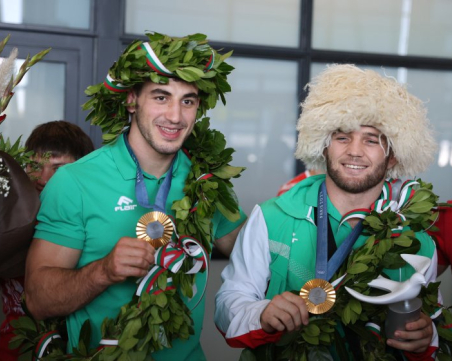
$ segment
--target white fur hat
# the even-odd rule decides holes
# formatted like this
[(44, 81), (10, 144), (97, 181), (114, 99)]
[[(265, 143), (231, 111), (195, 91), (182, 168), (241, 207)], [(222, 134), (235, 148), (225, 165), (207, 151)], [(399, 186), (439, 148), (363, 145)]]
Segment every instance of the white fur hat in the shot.
[(304, 162), (309, 169), (326, 169), (323, 153), (332, 133), (338, 130), (349, 132), (356, 130), (361, 126), (371, 126), (376, 128), (385, 135), (398, 162), (393, 168), (389, 170), (387, 176), (393, 178), (410, 177), (425, 170), (433, 160), (434, 154), (437, 148), (430, 124), (426, 116), (426, 109), (421, 100), (408, 93), (406, 89), (392, 78), (384, 77), (371, 70), (363, 70), (353, 65), (331, 65), (309, 84), (309, 94), (301, 106), (302, 110), (297, 127), (299, 132), (297, 148), (295, 156)]

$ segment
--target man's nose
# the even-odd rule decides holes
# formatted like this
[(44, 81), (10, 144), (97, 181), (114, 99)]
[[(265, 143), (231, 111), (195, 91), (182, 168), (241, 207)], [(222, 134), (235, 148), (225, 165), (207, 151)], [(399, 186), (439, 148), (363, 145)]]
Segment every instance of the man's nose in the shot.
[(177, 102), (172, 102), (168, 104), (165, 116), (166, 116), (167, 119), (173, 122), (177, 122), (180, 120), (181, 116), (181, 105)]
[(55, 172), (52, 168), (44, 167), (43, 167), (39, 174), (37, 176), (37, 182), (43, 186), (45, 186), (50, 179), (54, 174)]
[(348, 155), (355, 157), (361, 157), (363, 154), (362, 144), (360, 140), (356, 139), (352, 139), (348, 146)]

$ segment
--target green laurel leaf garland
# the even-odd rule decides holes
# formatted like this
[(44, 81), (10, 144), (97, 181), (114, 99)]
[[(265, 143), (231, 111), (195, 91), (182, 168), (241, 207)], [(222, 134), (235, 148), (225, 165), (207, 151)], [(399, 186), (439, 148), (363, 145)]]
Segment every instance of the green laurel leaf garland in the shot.
[[(184, 303), (180, 295), (191, 299), (195, 276), (183, 273), (191, 267), (187, 258), (179, 272), (171, 275), (176, 290), (165, 290), (169, 271), (164, 271), (155, 283), (162, 292), (157, 295), (144, 293), (139, 297), (134, 295), (130, 302), (121, 308), (115, 320), (106, 318), (102, 325), (102, 338), (119, 340), (119, 345), (93, 349), (89, 349), (90, 331), (89, 321), (85, 322), (80, 334), (79, 347), (74, 350), (72, 355), (66, 355), (64, 347), (59, 343), (52, 344), (47, 353), (42, 359), (55, 361), (64, 360), (96, 360), (102, 361), (127, 360), (152, 360), (152, 353), (170, 347), (175, 339), (188, 339), (194, 332), (190, 311)], [(191, 170), (186, 180), (183, 199), (173, 202), (172, 208), (176, 214), (176, 226), (179, 234), (188, 234), (200, 241), (210, 255), (213, 227), (211, 220), (217, 209), (232, 222), (239, 219), (239, 209), (230, 179), (238, 177), (245, 168), (229, 166), (234, 150), (226, 147), (224, 136), (218, 131), (209, 129), (209, 118), (204, 118), (195, 124), (194, 130), (184, 145), (191, 158)], [(22, 360), (30, 360), (42, 336), (56, 327), (61, 322), (53, 319), (37, 322), (28, 316), (12, 322), (16, 334), (11, 343), (14, 348), (21, 347)], [(209, 179), (198, 179), (204, 174), (213, 174)]]
[[(382, 326), (386, 317), (386, 306), (369, 304), (355, 299), (346, 291), (344, 285), (352, 288), (363, 294), (376, 296), (385, 292), (368, 287), (368, 283), (384, 273), (384, 269), (397, 269), (407, 264), (399, 255), (403, 253), (416, 254), (420, 248), (420, 243), (415, 237), (415, 232), (430, 229), (438, 216), (435, 208), (439, 205), (438, 198), (432, 191), (432, 185), (417, 179), (420, 185), (410, 201), (399, 210), (407, 219), (404, 223), (393, 211), (387, 210), (380, 214), (374, 211), (363, 220), (364, 232), (369, 235), (365, 244), (351, 253), (338, 271), (333, 277), (332, 282), (347, 273), (336, 293), (336, 302), (332, 309), (323, 315), (311, 316), (308, 326), (299, 331), (286, 334), (277, 343), (263, 345), (253, 350), (247, 349), (242, 353), (240, 361), (270, 361), (277, 360), (284, 361), (331, 360), (330, 349), (335, 348), (338, 360), (350, 361), (351, 352), (345, 345), (343, 334), (345, 328), (358, 339), (362, 355), (366, 361), (374, 361), (396, 360), (386, 349), (386, 341), (383, 328), (380, 338), (365, 327), (366, 323), (373, 322)], [(442, 317), (438, 318), (437, 328), (440, 340), (437, 356), (440, 360), (451, 360), (452, 340), (452, 313), (447, 309), (442, 309)], [(423, 287), (419, 296), (423, 302), (422, 311), (427, 314), (434, 314), (438, 309), (438, 282)], [(405, 227), (399, 236), (391, 237), (393, 229), (400, 225)], [(299, 290), (293, 290), (293, 294), (299, 294)]]
[[(175, 77), (196, 85), (199, 91), (200, 104), (197, 114), (197, 120), (206, 115), (207, 110), (214, 108), (219, 98), (224, 105), (226, 102), (224, 94), (232, 90), (226, 78), (234, 68), (224, 61), (232, 55), (232, 51), (222, 55), (208, 45), (206, 34), (195, 34), (180, 38), (171, 37), (157, 33), (147, 33), (148, 42), (158, 58)], [(86, 120), (90, 120), (92, 124), (100, 126), (102, 130), (104, 143), (110, 143), (129, 125), (129, 118), (127, 108), (127, 90), (146, 81), (163, 84), (167, 84), (170, 78), (168, 76), (160, 75), (148, 66), (146, 52), (142, 47), (144, 41), (136, 40), (129, 45), (110, 69), (108, 74), (113, 80), (113, 85), (123, 87), (125, 91), (112, 91), (102, 83), (88, 87), (85, 93), (92, 98), (83, 105), (83, 110), (90, 110)], [(212, 61), (211, 66), (207, 65)]]

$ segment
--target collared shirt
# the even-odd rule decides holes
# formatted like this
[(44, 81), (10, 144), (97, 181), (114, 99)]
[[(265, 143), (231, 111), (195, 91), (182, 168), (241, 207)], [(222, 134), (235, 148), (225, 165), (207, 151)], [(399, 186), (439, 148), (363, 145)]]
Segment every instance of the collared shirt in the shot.
[[(135, 194), (136, 167), (125, 146), (123, 135), (114, 144), (105, 146), (74, 163), (62, 167), (51, 179), (41, 195), (42, 206), (38, 216), (38, 222), (35, 237), (60, 245), (82, 251), (77, 267), (80, 268), (109, 254), (121, 237), (136, 237), (136, 226), (139, 218), (150, 210), (138, 205)], [(91, 346), (96, 348), (101, 337), (100, 327), (104, 317), (115, 318), (121, 307), (130, 301), (137, 288), (136, 279), (130, 279), (124, 282), (110, 286), (90, 303), (67, 317), (67, 324), (70, 342), (69, 347), (78, 345), (79, 332), (84, 321), (90, 318), (92, 329)], [(198, 356), (188, 356), (202, 354), (199, 344), (204, 308), (204, 299), (192, 313), (195, 324), (195, 335), (185, 342), (177, 340), (173, 344), (173, 349), (156, 353), (153, 357), (157, 360), (169, 359), (174, 360), (199, 360)], [(174, 200), (180, 200), (184, 195), (183, 190), (186, 178), (190, 170), (191, 162), (183, 152), (179, 151), (173, 169), (172, 185), (166, 203), (166, 213), (174, 215), (171, 206)], [(234, 223), (227, 221), (218, 211), (213, 217), (213, 233), (216, 240), (233, 231), (246, 218), (242, 212), (240, 220)], [(157, 178), (152, 175), (144, 173), (145, 184), (148, 192), (150, 204), (153, 204), (159, 187), (167, 175)], [(206, 281), (202, 274), (197, 280), (197, 291), (202, 292)]]

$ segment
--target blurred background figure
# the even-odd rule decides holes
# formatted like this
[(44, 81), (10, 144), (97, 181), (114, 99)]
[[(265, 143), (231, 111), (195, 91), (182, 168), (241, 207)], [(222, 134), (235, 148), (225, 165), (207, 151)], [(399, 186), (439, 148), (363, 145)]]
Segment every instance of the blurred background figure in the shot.
[(45, 123), (37, 126), (26, 141), (27, 151), (34, 151), (33, 162), (26, 167), (29, 178), (17, 162), (5, 153), (0, 154), (4, 167), (0, 174), (8, 173), (9, 179), (9, 193), (7, 197), (0, 196), (0, 281), (1, 293), (5, 318), (0, 328), (0, 360), (5, 361), (18, 360), (18, 349), (12, 350), (8, 349), (8, 343), (14, 335), (10, 322), (24, 314), (21, 304), (24, 282), (25, 260), (29, 245), (32, 239), (37, 212), (39, 208), (39, 195), (48, 181), (62, 165), (74, 162), (94, 150), (93, 143), (80, 127), (66, 121), (61, 120)]
[(435, 241), (437, 246), (438, 262), (438, 266), (437, 271), (438, 275), (442, 274), (452, 262), (452, 200), (447, 201), (447, 203), (451, 204), (451, 207), (444, 206), (439, 208), (439, 216), (437, 221), (435, 225), (438, 229), (438, 231), (430, 231), (429, 233)]
[(35, 152), (34, 159), (35, 162), (27, 166), (27, 172), (34, 183), (39, 194), (49, 180), (61, 166), (75, 161), (94, 150), (93, 143), (86, 133), (78, 126), (63, 120), (53, 121), (39, 125), (35, 128), (25, 143), (27, 150)]

